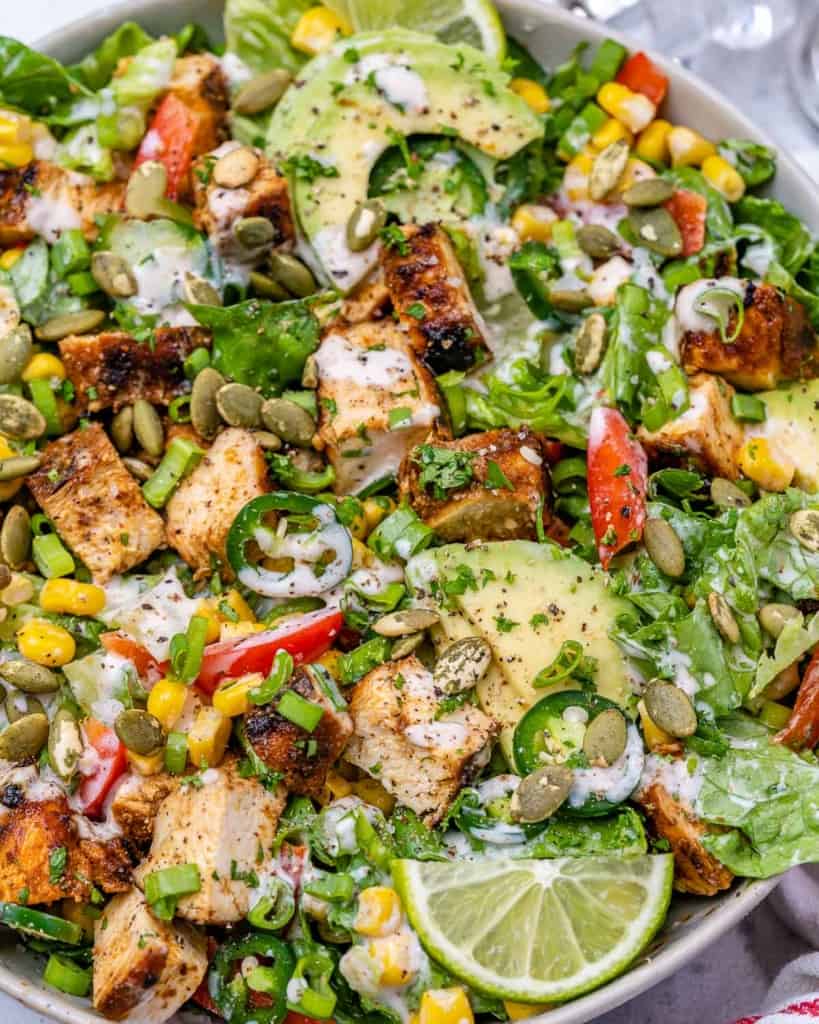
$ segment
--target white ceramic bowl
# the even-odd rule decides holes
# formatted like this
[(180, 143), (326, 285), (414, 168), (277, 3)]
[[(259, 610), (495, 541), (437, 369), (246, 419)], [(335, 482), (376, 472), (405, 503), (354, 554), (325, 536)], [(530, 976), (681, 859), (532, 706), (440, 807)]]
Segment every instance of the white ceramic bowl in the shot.
[[(727, 893), (710, 900), (676, 896), (666, 925), (652, 946), (630, 971), (598, 990), (533, 1020), (533, 1024), (582, 1024), (622, 1004), (673, 974), (736, 924), (773, 891), (775, 880), (739, 883)], [(152, 33), (173, 32), (188, 21), (199, 21), (216, 39), (220, 36), (223, 0), (133, 0), (108, 7), (39, 41), (39, 48), (66, 62), (76, 62), (125, 20), (136, 20)], [(611, 34), (604, 28), (533, 0), (497, 0), (508, 30), (549, 67), (561, 62), (578, 42), (585, 39), (594, 43)], [(713, 138), (741, 136), (770, 144), (763, 132), (701, 81), (670, 61), (654, 57), (671, 78), (669, 119), (688, 125)], [(6, 930), (0, 937), (0, 988), (30, 1007), (67, 1024), (91, 1024), (102, 1019), (84, 1002), (46, 988), (41, 981), (41, 960), (26, 954)], [(819, 232), (819, 198), (815, 184), (788, 158), (781, 154), (773, 191), (815, 231)], [(203, 1014), (183, 1014), (180, 1019), (201, 1021)]]

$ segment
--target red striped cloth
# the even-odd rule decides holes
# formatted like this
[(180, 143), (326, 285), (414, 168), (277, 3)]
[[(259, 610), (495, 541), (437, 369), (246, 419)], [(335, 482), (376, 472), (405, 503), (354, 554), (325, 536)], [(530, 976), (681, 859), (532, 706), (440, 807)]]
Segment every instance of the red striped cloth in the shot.
[(735, 1022), (735, 1024), (796, 1024), (793, 1018), (800, 1018), (819, 1021), (819, 996), (812, 996), (795, 1003), (792, 1003), (786, 1007), (768, 1014), (744, 1017)]

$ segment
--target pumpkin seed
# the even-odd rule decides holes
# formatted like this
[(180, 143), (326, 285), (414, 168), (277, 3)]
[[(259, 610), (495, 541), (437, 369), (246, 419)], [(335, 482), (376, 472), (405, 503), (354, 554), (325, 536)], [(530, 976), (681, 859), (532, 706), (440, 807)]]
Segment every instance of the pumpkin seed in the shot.
[(18, 691), (12, 690), (5, 698), (4, 706), (9, 722), (15, 722), (30, 714), (45, 714), (45, 710), (41, 701), (35, 696), (23, 694)]
[(40, 467), (42, 460), (41, 455), (33, 455), (29, 456), (14, 456), (0, 459), (0, 481), (5, 482), (20, 479), (34, 472)]
[(271, 244), (276, 236), (276, 231), (271, 221), (264, 217), (255, 216), (251, 217), (241, 218), (235, 222), (233, 229), (234, 237), (243, 248), (251, 251), (263, 248)]
[(167, 185), (167, 172), (165, 167), (160, 161), (146, 161), (134, 170), (129, 179), (126, 187), (125, 208), (129, 216), (141, 219), (147, 218), (158, 212), (158, 208), (164, 198)]
[(33, 440), (39, 438), (46, 431), (46, 420), (33, 403), (19, 396), (11, 394), (0, 394), (0, 432), (5, 436), (21, 440)]
[(122, 460), (124, 466), (136, 479), (142, 482), (147, 481), (152, 476), (154, 471), (151, 466), (139, 459), (125, 456)]
[(16, 329), (20, 322), (20, 309), (15, 295), (12, 289), (4, 286), (0, 286), (0, 339), (5, 337)]
[(708, 594), (707, 602), (710, 614), (715, 626), (723, 638), (730, 644), (739, 643), (740, 635), (739, 627), (728, 603), (723, 596), (715, 591)]
[(597, 369), (604, 355), (607, 343), (607, 325), (604, 316), (600, 313), (592, 313), (582, 324), (575, 342), (575, 366), (578, 372), (584, 375), (589, 375)]
[(282, 446), (282, 441), (277, 435), (268, 431), (257, 430), (253, 434), (254, 440), (263, 450), (270, 451), (278, 451)]
[(572, 785), (573, 773), (566, 765), (548, 765), (536, 770), (522, 780), (513, 795), (510, 804), (510, 812), (513, 819), (519, 823), (532, 824), (546, 820), (558, 810), (568, 797)]
[(683, 247), (681, 234), (676, 223), (667, 210), (661, 207), (649, 209), (634, 208), (627, 221), (639, 242), (651, 251), (666, 257), (676, 257), (681, 255)]
[(26, 324), (21, 324), (0, 340), (0, 384), (6, 385), (18, 381), (32, 354), (32, 336), (30, 327)]
[(423, 632), (419, 632), (406, 635), (398, 639), (393, 643), (390, 655), (390, 660), (393, 661), (399, 660), (411, 654), (420, 646), (424, 639), (425, 635)]
[(387, 211), (381, 202), (372, 199), (357, 204), (347, 223), (346, 232), (347, 247), (353, 252), (359, 252), (368, 248), (378, 237), (387, 220)]
[(589, 180), (589, 196), (594, 201), (601, 201), (616, 187), (624, 172), (629, 158), (629, 146), (627, 140), (619, 139), (604, 148), (596, 158), (592, 167)]
[(811, 552), (819, 552), (819, 511), (806, 509), (794, 512), (789, 518), (789, 528), (791, 533), (797, 540), (802, 547)]
[(625, 750), (627, 741), (627, 730), (626, 721), (622, 713), (616, 709), (610, 708), (597, 715), (589, 724), (585, 732), (583, 742), (583, 751), (592, 764), (602, 761), (607, 765), (611, 765), (618, 760)]
[(281, 398), (273, 398), (265, 401), (261, 407), (261, 417), (266, 427), (286, 442), (301, 447), (310, 447), (316, 428), (316, 424), (309, 412), (297, 403)]
[(134, 438), (134, 412), (132, 406), (125, 406), (112, 418), (111, 429), (111, 434), (114, 445), (120, 453), (125, 453), (131, 448)]
[(613, 232), (601, 225), (589, 224), (582, 227), (577, 231), (576, 239), (581, 250), (595, 260), (606, 260), (621, 249), (621, 240)]
[(429, 628), (440, 620), (440, 615), (436, 610), (425, 608), (409, 608), (387, 614), (378, 619), (373, 625), (374, 632), (386, 637), (398, 637), (419, 632)]
[(219, 389), (215, 398), (218, 411), (223, 420), (233, 427), (251, 428), (260, 425), (263, 400), (254, 389), (246, 385), (238, 383), (228, 383)]
[(263, 297), (268, 298), (274, 301), (283, 301), (290, 298), (290, 294), (279, 284), (270, 277), (257, 271), (252, 271), (249, 276), (249, 281), (255, 292)]
[(94, 330), (106, 319), (106, 314), (102, 310), (89, 309), (65, 314), (54, 317), (35, 329), (35, 333), (38, 339), (44, 341), (58, 341), (69, 336), (85, 334)]
[(304, 298), (314, 293), (318, 287), (311, 271), (300, 260), (288, 253), (274, 252), (270, 253), (269, 262), (271, 273), (274, 280), (285, 288), (289, 293), (298, 298)]
[(250, 116), (260, 113), (269, 109), (277, 103), (292, 81), (292, 76), (288, 71), (282, 68), (274, 68), (256, 76), (242, 86), (232, 103), (232, 110), (241, 115)]
[(218, 290), (206, 280), (186, 270), (184, 279), (183, 292), (185, 301), (192, 304), (211, 306), (222, 306), (222, 298)]
[(30, 760), (38, 756), (48, 738), (49, 729), (48, 720), (45, 714), (32, 714), (24, 716), (9, 726), (0, 733), (0, 759), (18, 762)]
[(138, 285), (129, 264), (121, 257), (111, 252), (101, 251), (93, 254), (91, 262), (91, 273), (97, 283), (106, 294), (115, 299), (128, 298), (136, 294), (138, 290)]
[(0, 593), (11, 583), (12, 575), (10, 568), (4, 563), (0, 563)]
[(210, 438), (217, 433), (221, 422), (216, 402), (216, 394), (225, 384), (225, 378), (216, 370), (211, 367), (206, 367), (198, 373), (192, 385), (190, 409), (191, 421), (194, 428), (203, 438)]
[(32, 580), (21, 573), (16, 572), (12, 574), (11, 580), (7, 585), (0, 593), (0, 601), (7, 606), (12, 607), (21, 604), (29, 602), (33, 596), (34, 590), (34, 586)]
[(736, 509), (751, 506), (751, 498), (740, 488), (731, 481), (726, 479), (717, 477), (713, 479), (710, 488), (711, 501), (719, 508)]
[(761, 626), (771, 637), (778, 638), (787, 623), (801, 616), (801, 612), (795, 606), (779, 603), (769, 603), (759, 609), (758, 618)]
[(682, 575), (685, 569), (685, 555), (682, 543), (674, 529), (664, 518), (648, 518), (645, 524), (643, 538), (646, 550), (653, 563), (664, 573), (672, 578), (676, 578)]
[(69, 780), (75, 772), (84, 747), (79, 727), (74, 717), (68, 709), (62, 707), (54, 716), (49, 730), (48, 745), (49, 758), (52, 766), (58, 775), (65, 780)]
[(146, 756), (155, 752), (164, 743), (164, 733), (161, 723), (155, 716), (144, 710), (136, 708), (131, 708), (120, 713), (115, 720), (114, 727), (116, 734), (127, 749), (140, 756)]
[(473, 688), (484, 677), (492, 658), (492, 651), (488, 643), (481, 637), (474, 636), (461, 639), (448, 646), (437, 659), (434, 670), (434, 683), (437, 688), (449, 693), (457, 693)]
[(161, 419), (157, 411), (150, 403), (143, 399), (138, 399), (133, 405), (133, 419), (134, 433), (137, 441), (148, 454), (157, 457), (163, 455), (165, 438)]
[(653, 177), (636, 182), (622, 193), (621, 198), (626, 205), (636, 208), (658, 206), (672, 198), (674, 191), (674, 186), (661, 177)]
[(777, 674), (765, 688), (760, 696), (764, 700), (778, 701), (787, 696), (799, 687), (801, 680), (798, 660)]
[(651, 720), (657, 727), (676, 738), (683, 738), (693, 735), (697, 728), (697, 718), (695, 709), (690, 699), (684, 691), (671, 682), (655, 679), (648, 684), (644, 696), (645, 708)]
[(13, 505), (7, 512), (0, 529), (0, 554), (7, 565), (14, 569), (18, 568), (25, 563), (29, 555), (31, 540), (31, 527), (29, 514), (22, 505)]
[(303, 388), (311, 390), (317, 389), (319, 382), (316, 358), (311, 354), (305, 362), (301, 379), (301, 384)]
[(61, 685), (58, 675), (46, 667), (25, 659), (7, 661), (0, 664), (0, 675), (7, 682), (19, 690), (33, 694), (53, 692), (57, 691)]
[(578, 313), (596, 304), (586, 289), (549, 289), (549, 300), (556, 309), (566, 312)]
[(215, 184), (223, 188), (234, 189), (241, 187), (251, 182), (258, 172), (260, 165), (260, 160), (254, 150), (247, 146), (241, 146), (232, 150), (219, 158), (214, 165), (212, 171), (212, 179)]

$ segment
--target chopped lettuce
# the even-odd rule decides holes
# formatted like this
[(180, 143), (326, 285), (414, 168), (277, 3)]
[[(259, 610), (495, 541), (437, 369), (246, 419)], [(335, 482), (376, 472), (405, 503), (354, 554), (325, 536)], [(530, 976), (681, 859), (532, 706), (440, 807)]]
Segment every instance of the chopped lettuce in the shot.
[(718, 151), (721, 156), (733, 165), (740, 174), (748, 187), (752, 188), (763, 184), (772, 179), (776, 171), (776, 152), (767, 146), (746, 139), (730, 138), (722, 141), (718, 146)]
[(815, 614), (806, 625), (802, 615), (787, 622), (777, 640), (773, 654), (763, 654), (757, 668), (754, 683), (749, 694), (749, 700), (759, 697), (770, 682), (781, 672), (802, 657), (819, 642), (819, 614)]
[(778, 200), (747, 195), (736, 204), (736, 218), (739, 225), (752, 224), (764, 230), (773, 239), (778, 255), (778, 261), (789, 274), (796, 275), (813, 251), (815, 243), (811, 233), (798, 217), (788, 211)]
[(97, 125), (93, 123), (80, 125), (69, 131), (58, 147), (56, 159), (62, 166), (89, 175), (99, 182), (108, 182), (114, 178), (115, 173), (112, 150), (100, 143)]
[(312, 0), (228, 0), (225, 9), (224, 21), (227, 51), (236, 55), (255, 72), (265, 71), (272, 67), (282, 67), (295, 73), (307, 59), (290, 46), (289, 39), (302, 14), (313, 5)]
[(175, 40), (168, 38), (163, 38), (146, 46), (134, 55), (123, 74), (113, 79), (111, 86), (114, 99), (119, 107), (135, 106), (143, 110), (149, 107), (170, 81), (177, 54), (177, 46)]
[(89, 95), (89, 90), (58, 62), (52, 58), (38, 53), (16, 40), (5, 36), (0, 36), (0, 104), (20, 109), (36, 116), (50, 113), (59, 105), (72, 100), (77, 93)]
[(120, 60), (134, 55), (154, 41), (136, 22), (130, 21), (124, 23), (114, 32), (105, 38), (95, 51), (89, 54), (78, 64), (68, 69), (76, 78), (95, 92), (108, 84)]

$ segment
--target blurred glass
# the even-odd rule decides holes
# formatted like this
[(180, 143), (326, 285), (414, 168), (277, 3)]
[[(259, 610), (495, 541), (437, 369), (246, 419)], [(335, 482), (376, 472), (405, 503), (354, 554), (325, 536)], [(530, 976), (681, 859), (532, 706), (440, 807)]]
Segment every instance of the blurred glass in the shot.
[(793, 36), (788, 64), (793, 90), (803, 110), (814, 123), (819, 125), (819, 10), (812, 4), (808, 4), (803, 21)]

